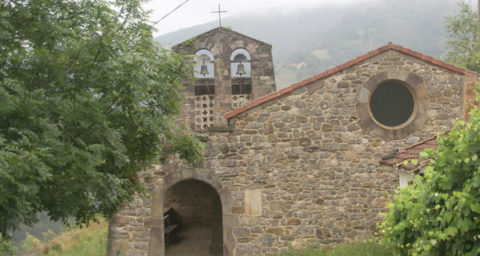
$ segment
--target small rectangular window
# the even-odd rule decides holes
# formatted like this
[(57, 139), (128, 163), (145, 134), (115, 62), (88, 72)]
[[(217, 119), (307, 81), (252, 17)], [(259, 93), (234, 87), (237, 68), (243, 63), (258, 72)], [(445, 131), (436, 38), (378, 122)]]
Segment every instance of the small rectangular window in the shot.
[(249, 79), (234, 79), (236, 80), (232, 80), (232, 94), (251, 94), (252, 89), (251, 88), (251, 80)]
[(214, 85), (195, 85), (194, 87), (195, 95), (214, 95), (215, 93), (215, 89)]

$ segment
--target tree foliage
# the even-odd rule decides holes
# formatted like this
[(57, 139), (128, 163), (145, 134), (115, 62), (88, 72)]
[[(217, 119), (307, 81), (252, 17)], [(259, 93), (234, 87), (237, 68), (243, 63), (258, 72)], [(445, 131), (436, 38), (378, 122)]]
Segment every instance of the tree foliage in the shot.
[[(401, 255), (480, 255), (480, 114), (480, 110), (476, 108), (471, 111), (469, 123), (458, 122), (448, 134), (437, 139), (437, 150), (426, 150), (422, 156), (432, 160), (432, 164), (424, 169), (424, 177), (418, 177), (414, 183), (396, 192), (392, 202), (388, 207), (389, 211), (384, 222), (381, 226), (384, 241), (393, 245)], [(478, 39), (479, 31), (477, 14), (467, 2), (460, 2), (460, 11), (454, 16), (447, 17), (447, 29), (450, 40), (447, 60), (471, 70), (480, 72), (480, 43)]]
[(478, 15), (472, 5), (464, 1), (460, 1), (459, 4), (460, 9), (458, 13), (446, 18), (447, 24), (448, 47), (446, 56), (446, 60), (457, 65), (473, 71), (480, 72), (480, 43), (479, 38)]
[(438, 138), (437, 151), (431, 150), (426, 152), (423, 156), (432, 159), (433, 163), (425, 169), (424, 177), (417, 177), (416, 182), (396, 192), (393, 201), (388, 207), (389, 211), (386, 220), (382, 225), (384, 240), (396, 247), (402, 255), (480, 255), (480, 115), (480, 110), (473, 109), (468, 123), (460, 122), (445, 136)]
[[(64, 221), (73, 216), (78, 223), (86, 223), (99, 213), (108, 216), (115, 212), (119, 205), (141, 189), (136, 178), (138, 170), (152, 163), (163, 146), (161, 142), (173, 139), (178, 131), (173, 122), (182, 96), (177, 92), (183, 79), (190, 79), (191, 71), (181, 57), (157, 47), (152, 39), (152, 27), (148, 21), (148, 14), (141, 9), (142, 0), (0, 0), (0, 193), (0, 233), (6, 234), (20, 224), (34, 224), (38, 212), (47, 210), (51, 219)], [(194, 149), (180, 155), (192, 161), (199, 157), (200, 141), (181, 135), (183, 148)]]
[(17, 252), (17, 248), (15, 248), (12, 244), (12, 242), (8, 239), (3, 238), (2, 234), (0, 234), (0, 255), (15, 255)]

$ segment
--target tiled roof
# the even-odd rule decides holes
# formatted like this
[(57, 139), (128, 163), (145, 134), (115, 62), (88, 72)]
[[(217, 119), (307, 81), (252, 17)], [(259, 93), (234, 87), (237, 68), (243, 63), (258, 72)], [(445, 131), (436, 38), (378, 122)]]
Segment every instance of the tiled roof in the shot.
[[(408, 162), (409, 160), (418, 159), (419, 163), (426, 159), (420, 157), (420, 153), (427, 149), (427, 148), (432, 149), (436, 149), (437, 143), (435, 135), (434, 137), (421, 141), (410, 146), (399, 150), (389, 155), (382, 158), (379, 162), (381, 164), (395, 166), (409, 170), (415, 170), (419, 165), (414, 165)], [(405, 164), (407, 160), (408, 164)]]
[(372, 57), (390, 50), (394, 50), (399, 52), (422, 60), (433, 65), (444, 68), (451, 71), (459, 73), (463, 75), (468, 74), (475, 74), (477, 73), (457, 67), (434, 58), (389, 42), (388, 44), (383, 46), (342, 64), (299, 82), (293, 84), (287, 87), (259, 98), (243, 106), (225, 114), (224, 116), (226, 119), (230, 119), (248, 110), (258, 106), (264, 103), (289, 93), (296, 89), (307, 85), (353, 66)]

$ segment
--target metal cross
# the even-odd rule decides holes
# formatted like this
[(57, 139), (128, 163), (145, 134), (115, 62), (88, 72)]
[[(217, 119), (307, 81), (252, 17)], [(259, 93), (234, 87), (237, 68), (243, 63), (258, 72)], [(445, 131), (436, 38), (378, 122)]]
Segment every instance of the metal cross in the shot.
[(220, 28), (222, 26), (221, 23), (221, 13), (225, 13), (228, 11), (221, 11), (220, 4), (218, 6), (218, 11), (212, 11), (212, 13), (218, 13), (219, 17), (219, 24)]

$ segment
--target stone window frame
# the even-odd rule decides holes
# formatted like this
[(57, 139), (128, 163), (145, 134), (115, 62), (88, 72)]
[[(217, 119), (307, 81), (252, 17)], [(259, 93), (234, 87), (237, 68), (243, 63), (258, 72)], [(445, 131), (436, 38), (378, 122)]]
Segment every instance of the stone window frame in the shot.
[[(216, 68), (215, 57), (213, 53), (209, 49), (201, 48), (196, 51), (194, 57), (194, 75), (196, 80), (194, 88), (194, 95), (198, 96), (205, 95), (215, 95), (215, 72)], [(209, 77), (203, 77), (199, 74), (201, 67), (201, 65), (198, 58), (203, 55), (205, 55), (211, 60), (207, 63), (207, 67), (210, 66), (212, 70), (209, 71), (212, 73), (207, 76)]]
[[(237, 48), (232, 51), (232, 52), (230, 56), (230, 78), (232, 79), (241, 78), (251, 78), (251, 65), (252, 59), (250, 54), (248, 50), (244, 48)], [(236, 70), (235, 68), (239, 63), (240, 62), (234, 59), (239, 55), (243, 55), (247, 58), (245, 59), (247, 60), (243, 61), (244, 66), (248, 66), (248, 71), (247, 76), (243, 77), (239, 77), (235, 75)]]
[[(215, 57), (213, 53), (208, 49), (202, 48), (196, 50), (194, 56), (194, 74), (196, 79), (215, 79), (215, 72), (216, 68), (215, 61)], [(206, 55), (211, 60), (205, 64), (210, 64), (212, 67), (211, 74), (207, 77), (200, 77), (199, 72), (199, 67), (200, 67), (198, 58), (203, 55)]]
[[(400, 129), (406, 126), (415, 119), (417, 112), (416, 96), (414, 92), (410, 86), (404, 82), (399, 80), (393, 79), (388, 79), (377, 84), (375, 88), (371, 91), (368, 102), (368, 108), (370, 116), (375, 123), (385, 129)], [(371, 109), (371, 100), (374, 92), (381, 86), (392, 81), (393, 83), (398, 84), (404, 87), (409, 91), (411, 96), (412, 96), (413, 102), (413, 109), (408, 119), (401, 124), (393, 126), (389, 126), (382, 123), (375, 118), (373, 113)]]
[[(359, 119), (359, 124), (365, 133), (371, 134), (375, 136), (379, 136), (388, 139), (400, 139), (405, 137), (417, 130), (423, 127), (428, 118), (427, 113), (427, 105), (425, 86), (422, 78), (418, 75), (412, 72), (407, 72), (394, 69), (390, 69), (390, 70), (378, 73), (368, 79), (358, 90), (356, 100), (356, 108)], [(408, 88), (412, 94), (414, 101), (414, 109), (411, 116), (407, 121), (400, 125), (392, 127), (386, 126), (378, 122), (373, 116), (370, 110), (370, 100), (371, 96), (377, 87), (388, 81), (393, 81), (398, 82)]]

